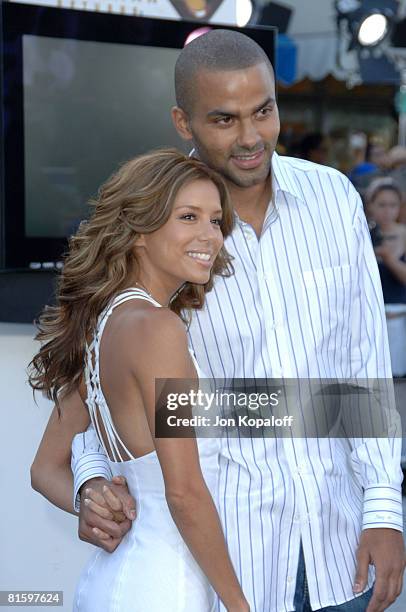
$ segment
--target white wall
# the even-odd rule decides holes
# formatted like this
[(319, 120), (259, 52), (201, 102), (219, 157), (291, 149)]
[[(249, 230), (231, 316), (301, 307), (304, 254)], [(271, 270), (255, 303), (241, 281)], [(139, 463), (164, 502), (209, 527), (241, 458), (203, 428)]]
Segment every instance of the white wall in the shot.
[[(31, 390), (27, 383), (25, 368), (38, 347), (33, 339), (35, 331), (32, 325), (0, 323), (0, 414), (1, 420), (0, 437), (0, 590), (64, 590), (64, 606), (56, 609), (68, 612), (72, 610), (72, 599), (77, 578), (93, 547), (80, 541), (77, 536), (77, 518), (54, 507), (31, 488), (29, 469), (53, 405), (38, 394), (37, 399), (38, 406), (34, 403)], [(27, 612), (33, 607), (17, 607)]]
[(334, 0), (280, 0), (280, 3), (294, 11), (291, 18), (288, 34), (320, 33), (335, 32), (336, 28), (335, 15)]

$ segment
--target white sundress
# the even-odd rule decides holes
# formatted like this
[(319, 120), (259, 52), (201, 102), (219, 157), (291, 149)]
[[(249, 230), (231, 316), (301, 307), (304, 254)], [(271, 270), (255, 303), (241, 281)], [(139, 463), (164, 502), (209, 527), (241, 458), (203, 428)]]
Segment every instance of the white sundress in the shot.
[[(131, 288), (115, 297), (99, 318), (93, 341), (87, 349), (86, 369), (87, 401), (90, 415), (97, 432), (96, 412), (103, 423), (115, 461), (109, 460), (112, 473), (126, 478), (130, 492), (136, 501), (137, 515), (130, 530), (112, 554), (98, 548), (81, 574), (74, 598), (74, 612), (213, 612), (217, 607), (217, 598), (207, 579), (189, 551), (172, 518), (166, 501), (164, 481), (156, 451), (135, 459), (121, 441), (114, 427), (108, 406), (101, 389), (99, 366), (99, 351), (102, 334), (107, 321), (114, 308), (130, 299), (143, 299), (159, 307), (161, 306), (142, 289)], [(218, 474), (218, 440), (206, 438), (198, 440), (200, 463), (207, 484), (216, 503)], [(123, 461), (119, 451), (117, 440), (132, 459)], [(204, 378), (192, 354), (199, 378)]]

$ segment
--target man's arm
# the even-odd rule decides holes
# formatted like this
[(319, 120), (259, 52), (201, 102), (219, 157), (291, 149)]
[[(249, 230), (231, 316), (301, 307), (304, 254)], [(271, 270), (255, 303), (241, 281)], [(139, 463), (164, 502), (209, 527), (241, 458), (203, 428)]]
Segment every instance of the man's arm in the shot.
[[(358, 569), (355, 581), (355, 592), (365, 589), (369, 563), (374, 563), (376, 570), (376, 582), (373, 596), (368, 607), (368, 612), (379, 612), (389, 606), (396, 598), (400, 591), (405, 562), (405, 557), (402, 533), (403, 525), (401, 492), (402, 472), (400, 467), (401, 433), (399, 429), (385, 436), (373, 438), (352, 438), (352, 463), (360, 478), (364, 489), (363, 530), (358, 551)], [(349, 184), (349, 196), (353, 209), (353, 233), (356, 257), (351, 323), (352, 327), (350, 353), (351, 379), (362, 380), (387, 382), (388, 393), (386, 397), (388, 410), (393, 409), (392, 376), (384, 307), (379, 273), (360, 197), (353, 187)]]
[(105, 453), (103, 447), (100, 443), (95, 430), (91, 423), (86, 431), (82, 431), (74, 437), (72, 444), (71, 455), (71, 466), (73, 474), (73, 503), (75, 511), (79, 513), (80, 507), (80, 496), (81, 490), (91, 479), (102, 479), (108, 481), (112, 479), (112, 473)]

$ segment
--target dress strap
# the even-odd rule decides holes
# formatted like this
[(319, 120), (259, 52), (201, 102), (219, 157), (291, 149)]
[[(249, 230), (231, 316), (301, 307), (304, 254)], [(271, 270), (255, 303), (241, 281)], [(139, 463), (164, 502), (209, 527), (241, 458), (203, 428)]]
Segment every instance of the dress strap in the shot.
[[(132, 299), (138, 299), (152, 303), (157, 307), (162, 306), (144, 290), (137, 288), (129, 288), (115, 297), (99, 316), (93, 339), (90, 345), (86, 345), (85, 379), (87, 391), (87, 397), (86, 402), (91, 420), (100, 440), (108, 457), (112, 457), (112, 461), (125, 461), (121, 454), (119, 445), (132, 460), (134, 458), (121, 439), (116, 429), (112, 420), (110, 411), (102, 390), (100, 380), (100, 344), (103, 332), (108, 319), (111, 314), (116, 307)], [(101, 431), (100, 422), (103, 424), (107, 445), (104, 444), (104, 439)]]

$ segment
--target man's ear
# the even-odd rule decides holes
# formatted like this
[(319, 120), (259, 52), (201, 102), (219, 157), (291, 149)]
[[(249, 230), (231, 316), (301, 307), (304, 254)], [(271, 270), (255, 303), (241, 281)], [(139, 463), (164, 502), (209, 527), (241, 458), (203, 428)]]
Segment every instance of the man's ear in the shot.
[(171, 110), (171, 114), (173, 123), (178, 133), (183, 140), (191, 141), (193, 137), (190, 128), (189, 119), (187, 115), (184, 110), (177, 106), (174, 106)]

